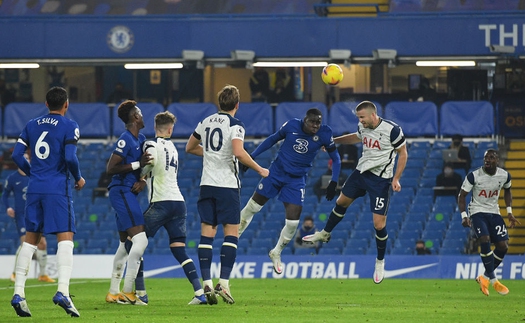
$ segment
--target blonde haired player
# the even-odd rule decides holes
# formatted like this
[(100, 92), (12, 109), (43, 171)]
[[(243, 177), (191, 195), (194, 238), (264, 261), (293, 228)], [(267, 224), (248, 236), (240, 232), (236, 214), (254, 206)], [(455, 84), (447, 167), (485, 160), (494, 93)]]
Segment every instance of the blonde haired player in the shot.
[[(396, 124), (378, 116), (375, 104), (369, 101), (362, 101), (356, 108), (356, 114), (359, 120), (358, 132), (341, 136), (334, 139), (335, 143), (348, 144), (363, 143), (363, 153), (354, 172), (347, 179), (325, 226), (323, 230), (312, 235), (303, 237), (304, 241), (314, 242), (319, 241), (328, 242), (331, 232), (344, 216), (348, 207), (358, 198), (368, 193), (370, 198), (370, 209), (373, 215), (373, 221), (377, 250), (377, 255), (373, 277), (374, 283), (379, 284), (384, 279), (385, 254), (388, 236), (386, 226), (386, 221), (391, 189), (397, 192), (401, 190), (400, 179), (406, 165), (408, 157), (405, 138), (401, 128)], [(396, 156), (399, 155), (395, 175), (393, 170)]]

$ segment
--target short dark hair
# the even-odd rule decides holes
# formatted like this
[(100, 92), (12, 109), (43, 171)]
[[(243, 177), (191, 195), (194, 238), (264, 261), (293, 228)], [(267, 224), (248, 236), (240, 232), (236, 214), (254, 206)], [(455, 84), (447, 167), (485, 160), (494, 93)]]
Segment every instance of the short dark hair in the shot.
[(322, 116), (322, 112), (318, 109), (316, 108), (313, 108), (309, 109), (306, 113), (306, 117), (313, 116)]
[(68, 100), (68, 96), (67, 92), (64, 88), (60, 87), (53, 87), (47, 92), (46, 97), (46, 102), (49, 110), (52, 111), (57, 111), (61, 109)]
[(357, 105), (355, 109), (356, 112), (361, 110), (364, 109), (372, 109), (376, 114), (377, 112), (377, 108), (375, 104), (373, 102), (369, 101), (363, 101)]
[(130, 119), (130, 113), (136, 106), (136, 101), (132, 100), (126, 100), (119, 105), (118, 110), (118, 117), (127, 125)]
[(490, 148), (486, 150), (484, 154), (484, 155), (488, 153), (494, 153), (497, 158), (499, 158), (499, 152), (497, 150)]
[(240, 94), (238, 88), (232, 85), (227, 85), (217, 93), (218, 101), (220, 110), (225, 111), (232, 111), (235, 107), (240, 101)]

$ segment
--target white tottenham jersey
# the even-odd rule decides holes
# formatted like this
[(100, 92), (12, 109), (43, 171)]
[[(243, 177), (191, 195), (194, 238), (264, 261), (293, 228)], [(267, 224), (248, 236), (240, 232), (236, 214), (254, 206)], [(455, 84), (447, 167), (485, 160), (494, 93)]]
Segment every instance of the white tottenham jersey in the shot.
[(500, 214), (498, 201), (500, 192), (502, 188), (507, 189), (511, 187), (511, 175), (505, 170), (498, 167), (494, 175), (489, 175), (480, 167), (467, 175), (462, 185), (461, 189), (467, 192), (472, 191), (472, 197), (468, 207), (470, 215), (481, 212), (485, 213)]
[(178, 185), (177, 177), (178, 169), (178, 153), (174, 145), (170, 140), (162, 138), (154, 138), (156, 139), (146, 141), (143, 147), (144, 151), (149, 153), (152, 157), (151, 164), (144, 167), (142, 173), (147, 175), (148, 197), (150, 203), (161, 201), (184, 201)]
[(365, 128), (360, 122), (358, 126), (357, 136), (361, 139), (363, 146), (363, 150), (362, 155), (358, 162), (356, 169), (362, 173), (366, 171), (370, 171), (374, 174), (383, 178), (392, 178), (396, 155), (396, 150), (406, 144), (405, 138), (401, 128), (396, 124), (385, 119), (381, 119), (377, 127), (373, 129)]
[(240, 188), (240, 181), (238, 175), (238, 163), (237, 158), (233, 155), (232, 144), (232, 140), (244, 140), (245, 132), (243, 123), (237, 119), (225, 113), (216, 113), (206, 118), (199, 123), (195, 130), (194, 136), (202, 142), (204, 156), (203, 157), (203, 168), (200, 186), (201, 185), (229, 188)]

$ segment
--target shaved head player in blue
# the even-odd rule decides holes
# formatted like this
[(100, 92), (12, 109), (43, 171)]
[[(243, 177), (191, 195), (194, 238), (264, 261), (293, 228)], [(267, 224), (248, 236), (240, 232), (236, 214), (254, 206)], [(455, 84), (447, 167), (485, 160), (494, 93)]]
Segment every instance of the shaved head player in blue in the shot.
[(272, 261), (275, 273), (282, 274), (281, 252), (293, 238), (297, 230), (304, 200), (306, 180), (308, 173), (319, 150), (324, 147), (329, 154), (333, 162), (332, 179), (327, 188), (326, 198), (330, 201), (334, 198), (341, 165), (340, 157), (333, 140), (332, 129), (328, 126), (322, 124), (322, 114), (320, 110), (314, 108), (308, 110), (304, 119), (292, 119), (286, 122), (278, 131), (267, 138), (250, 154), (254, 158), (280, 141), (283, 141), (277, 156), (270, 166), (270, 176), (261, 180), (254, 193), (241, 212), (241, 222), (239, 230), (239, 236), (247, 228), (255, 213), (259, 212), (268, 200), (279, 195), (278, 199), (284, 203), (286, 220), (278, 241), (275, 247), (269, 252), (269, 256)]

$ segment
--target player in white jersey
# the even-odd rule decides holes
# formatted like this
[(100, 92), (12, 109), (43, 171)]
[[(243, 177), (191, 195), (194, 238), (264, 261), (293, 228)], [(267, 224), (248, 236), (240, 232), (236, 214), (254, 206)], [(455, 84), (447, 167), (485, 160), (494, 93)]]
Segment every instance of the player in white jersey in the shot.
[[(224, 301), (230, 304), (234, 303), (229, 287), (229, 277), (235, 261), (238, 241), (238, 234), (240, 219), (240, 181), (238, 177), (239, 170), (238, 161), (251, 168), (264, 177), (268, 177), (269, 171), (256, 163), (244, 149), (243, 144), (245, 132), (243, 123), (234, 117), (239, 107), (240, 95), (238, 90), (235, 86), (227, 85), (218, 94), (219, 112), (207, 117), (199, 123), (187, 143), (185, 151), (203, 157), (203, 168), (200, 186), (200, 194), (198, 202), (198, 209), (201, 220), (201, 237), (198, 249), (200, 268), (204, 286), (204, 291), (208, 304), (212, 305), (217, 303), (216, 294), (220, 295)], [(212, 257), (212, 244), (219, 224), (223, 224), (224, 236), (224, 241), (221, 248), (220, 257), (221, 266), (219, 282), (214, 289), (210, 272)]]
[[(501, 264), (508, 249), (508, 235), (507, 228), (499, 210), (499, 192), (504, 188), (504, 197), (510, 229), (521, 223), (512, 215), (511, 175), (505, 170), (498, 167), (499, 158), (497, 150), (490, 149), (485, 152), (483, 166), (467, 174), (458, 197), (458, 205), (464, 227), (472, 227), (480, 243), (480, 255), (485, 268), (484, 274), (476, 278), (484, 295), (489, 296), (489, 283), (500, 295), (506, 295), (510, 290), (495, 278), (494, 270)], [(472, 191), (472, 197), (468, 207), (468, 215), (466, 209), (466, 195)], [(495, 244), (495, 249), (491, 251), (491, 242)]]
[(177, 177), (178, 171), (178, 152), (170, 139), (172, 134), (176, 118), (171, 112), (167, 111), (155, 115), (155, 126), (156, 138), (145, 142), (143, 150), (153, 157), (150, 163), (143, 168), (142, 174), (147, 180), (149, 206), (144, 215), (145, 223), (145, 231), (148, 237), (153, 237), (160, 228), (164, 227), (168, 232), (169, 246), (174, 257), (181, 265), (188, 279), (193, 286), (195, 296), (188, 305), (198, 305), (207, 303), (193, 260), (187, 254), (185, 249), (186, 237), (186, 206), (178, 185)]
[[(380, 118), (377, 114), (377, 107), (371, 101), (362, 101), (356, 108), (356, 114), (360, 122), (357, 132), (341, 136), (334, 139), (335, 143), (342, 144), (355, 144), (362, 141), (363, 147), (363, 153), (354, 172), (348, 177), (325, 226), (323, 230), (312, 235), (303, 237), (303, 241), (312, 242), (320, 241), (328, 242), (331, 232), (344, 216), (348, 207), (352, 204), (354, 200), (368, 193), (370, 198), (370, 209), (373, 215), (373, 221), (377, 250), (377, 256), (373, 278), (374, 283), (380, 284), (384, 277), (384, 258), (388, 236), (386, 226), (386, 220), (391, 190), (398, 192), (402, 189), (399, 181), (406, 165), (408, 157), (406, 146), (406, 141), (401, 128), (393, 122)], [(397, 153), (399, 156), (395, 175), (393, 170)]]

